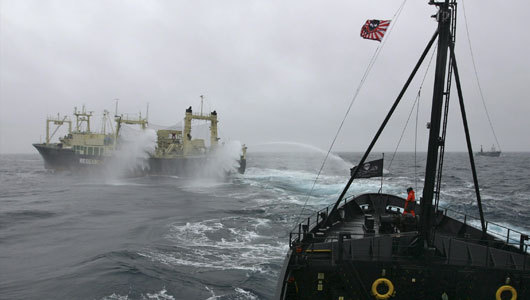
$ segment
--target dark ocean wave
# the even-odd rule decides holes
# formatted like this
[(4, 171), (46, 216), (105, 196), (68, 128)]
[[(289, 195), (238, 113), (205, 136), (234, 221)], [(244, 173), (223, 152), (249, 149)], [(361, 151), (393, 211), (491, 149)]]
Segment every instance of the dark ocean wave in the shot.
[(19, 211), (14, 211), (0, 212), (0, 227), (6, 227), (13, 226), (21, 222), (27, 222), (35, 220), (39, 220), (43, 219), (52, 218), (58, 215), (58, 213), (48, 211), (38, 210), (17, 210)]
[[(0, 298), (13, 299), (235, 299), (271, 299), (287, 248), (287, 239), (296, 222), (334, 202), (349, 177), (349, 167), (360, 159), (359, 153), (340, 153), (343, 160), (334, 158), (314, 183), (323, 157), (323, 153), (249, 153), (247, 173), (223, 181), (187, 179), (170, 176), (152, 176), (136, 178), (116, 178), (45, 171), (39, 156), (0, 156), (0, 243), (2, 247), (0, 279)], [(508, 227), (530, 233), (530, 184), (528, 180), (530, 155), (509, 153), (497, 159), (481, 158), (476, 160), (485, 215), (488, 221), (500, 225), (490, 227), (502, 233)], [(439, 205), (478, 218), (478, 208), (466, 153), (447, 153)], [(419, 154), (415, 163), (413, 153), (398, 153), (383, 180), (383, 192), (405, 197), (408, 186), (413, 186), (420, 197), (424, 182), (425, 154)], [(381, 188), (381, 178), (354, 180), (348, 194), (376, 192)], [(480, 226), (478, 219), (469, 218), (471, 225)]]

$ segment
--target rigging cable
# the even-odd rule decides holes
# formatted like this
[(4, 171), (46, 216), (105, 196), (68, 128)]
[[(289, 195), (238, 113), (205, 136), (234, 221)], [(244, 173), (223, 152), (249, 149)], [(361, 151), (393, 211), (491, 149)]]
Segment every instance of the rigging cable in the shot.
[[(414, 187), (415, 191), (418, 191), (418, 187), (417, 183), (418, 179), (417, 172), (418, 165), (417, 164), (417, 149), (418, 129), (419, 110), (420, 102), (418, 98), (418, 102), (416, 108), (415, 132), (414, 147)], [(418, 92), (419, 96), (421, 92), (421, 88)], [(434, 53), (433, 51), (433, 55), (434, 57)]]
[(323, 160), (320, 168), (317, 174), (310, 190), (306, 197), (305, 201), (295, 223), (295, 227), (299, 222), (304, 210), (317, 182), (320, 175), (330, 154), (347, 117), (348, 116), (352, 106), (355, 101), (371, 70), (373, 66), (388, 38), (396, 24), (405, 4), (407, 0), (403, 0), (400, 6), (395, 13), (392, 18), (393, 21), (386, 34), (386, 38), (379, 44), (374, 53), (369, 63), (353, 96), (350, 102), (347, 110), (340, 124), (332, 142)]
[(500, 144), (498, 140), (488, 111), (486, 105), (485, 100), (479, 79), (473, 52), (470, 37), (465, 7), (464, 5), (464, 1), (462, 0), (462, 6), (464, 14), (464, 19), (467, 36), (469, 48), (471, 56), (474, 72), (479, 90), (483, 106), (485, 110), (487, 118), (493, 134), (499, 150), (500, 152), (501, 150)]
[[(425, 81), (427, 75), (436, 50), (433, 50), (433, 52), (430, 59), (424, 75), (422, 80), (415, 100), (411, 110), (408, 116), (408, 118), (403, 129), (400, 137), (396, 147), (394, 151), (390, 162), (388, 167), (389, 171), (391, 167), (403, 137), (406, 129), (410, 120), (412, 114), (417, 103), (419, 107), (419, 102), (421, 94), (421, 91)], [(416, 119), (416, 129), (415, 150), (415, 165), (416, 163), (416, 148), (417, 130), (418, 114), (417, 112)]]

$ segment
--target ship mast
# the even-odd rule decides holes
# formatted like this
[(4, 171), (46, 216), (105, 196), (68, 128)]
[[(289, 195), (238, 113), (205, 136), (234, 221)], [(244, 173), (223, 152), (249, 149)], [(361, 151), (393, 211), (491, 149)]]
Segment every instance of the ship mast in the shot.
[[(437, 172), (441, 172), (442, 164), (438, 165), (438, 157), (444, 154), (439, 150), (444, 144), (445, 133), (440, 138), (440, 130), (442, 118), (442, 109), (444, 101), (448, 101), (448, 93), (445, 89), (445, 82), (448, 82), (447, 91), (450, 87), (450, 80), (446, 77), (451, 76), (451, 71), (447, 76), (446, 71), (448, 67), (448, 55), (450, 50), (452, 68), (454, 73), (458, 94), (460, 107), (472, 172), (480, 217), (482, 230), (485, 234), (486, 228), (481, 201), (477, 175), (473, 157), (473, 153), (459, 76), (454, 51), (454, 42), (451, 30), (452, 22), (452, 10), (456, 8), (456, 0), (446, 0), (439, 2), (431, 0), (429, 4), (438, 6), (439, 10), (435, 16), (438, 23), (437, 29), (424, 51), (387, 115), (358, 164), (359, 166), (363, 165), (400, 101), (434, 42), (438, 37), (438, 44), (435, 76), (431, 114), (431, 119), (427, 126), (430, 131), (425, 177), (425, 182), (421, 204), (419, 235), (428, 248), (433, 243), (435, 224), (433, 199), (435, 194), (435, 186), (437, 178)], [(323, 223), (318, 225), (325, 227), (330, 225), (332, 221), (337, 220), (337, 208), (345, 196), (347, 191), (358, 173), (358, 167), (352, 173), (348, 182)]]
[(451, 9), (449, 4), (449, 0), (442, 2), (436, 2), (432, 1), (428, 4), (439, 6), (439, 10), (436, 16), (438, 23), (438, 33), (439, 31), (434, 87), (430, 121), (428, 125), (429, 130), (429, 140), (423, 194), (421, 202), (421, 213), (420, 230), (424, 240), (430, 243), (432, 232), (432, 224), (434, 212), (433, 199), (436, 180), (439, 150), (445, 141), (440, 136), (440, 130), (442, 110), (444, 98), (448, 52), (451, 35), (450, 29), (451, 21)]
[[(421, 210), (420, 233), (427, 245), (432, 245), (434, 237), (434, 219), (435, 208), (433, 204), (434, 195), (439, 195), (441, 186), (440, 181), (442, 169), (445, 140), (445, 136), (447, 117), (447, 107), (449, 99), (449, 93), (452, 73), (454, 73), (462, 118), (466, 139), (467, 147), (473, 178), (481, 224), (482, 232), (486, 233), (486, 226), (482, 206), (478, 181), (469, 131), (462, 90), (454, 50), (455, 20), (451, 20), (455, 15), (452, 10), (456, 10), (456, 0), (446, 0), (443, 2), (436, 2), (432, 0), (429, 4), (438, 6), (439, 10), (437, 16), (439, 37), (438, 44), (438, 49), (431, 115), (428, 152), (425, 176), (425, 182), (421, 204)], [(440, 138), (440, 127), (443, 101), (445, 97), (445, 114), (443, 134)], [(448, 69), (448, 54), (450, 52), (450, 63), (448, 75), (446, 79), (446, 69)], [(447, 87), (443, 86), (447, 81)], [(435, 183), (437, 187), (437, 191), (435, 191)], [(453, 32), (450, 31), (452, 26)], [(437, 161), (439, 156), (440, 162)]]

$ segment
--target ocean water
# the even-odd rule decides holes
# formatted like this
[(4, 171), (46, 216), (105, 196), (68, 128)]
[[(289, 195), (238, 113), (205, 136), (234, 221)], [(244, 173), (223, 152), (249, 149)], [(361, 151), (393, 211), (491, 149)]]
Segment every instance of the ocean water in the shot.
[[(360, 157), (360, 153), (340, 153), (331, 157), (309, 196), (315, 177), (324, 156), (321, 152), (252, 153), (249, 148), (247, 173), (222, 180), (151, 176), (138, 178), (50, 172), (44, 170), (41, 158), (37, 155), (0, 155), (0, 299), (272, 299), (278, 276), (286, 251), (288, 233), (299, 218), (333, 203), (348, 179), (349, 169)], [(486, 220), (530, 233), (530, 153), (505, 153), (499, 158), (476, 157)], [(445, 163), (441, 205), (471, 215), (478, 215), (469, 165), (466, 153), (447, 153)], [(421, 195), (426, 154), (419, 154), (415, 162), (414, 153), (398, 153), (390, 165), (391, 155), (386, 155), (383, 191), (405, 196), (407, 186), (413, 186)], [(381, 178), (355, 180), (349, 194), (379, 191)]]

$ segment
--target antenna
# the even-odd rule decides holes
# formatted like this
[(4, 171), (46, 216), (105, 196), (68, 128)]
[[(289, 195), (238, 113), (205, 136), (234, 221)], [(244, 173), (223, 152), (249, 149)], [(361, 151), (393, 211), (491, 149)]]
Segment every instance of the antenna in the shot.
[(148, 121), (149, 111), (149, 103), (147, 103), (146, 111), (146, 115), (145, 120)]

